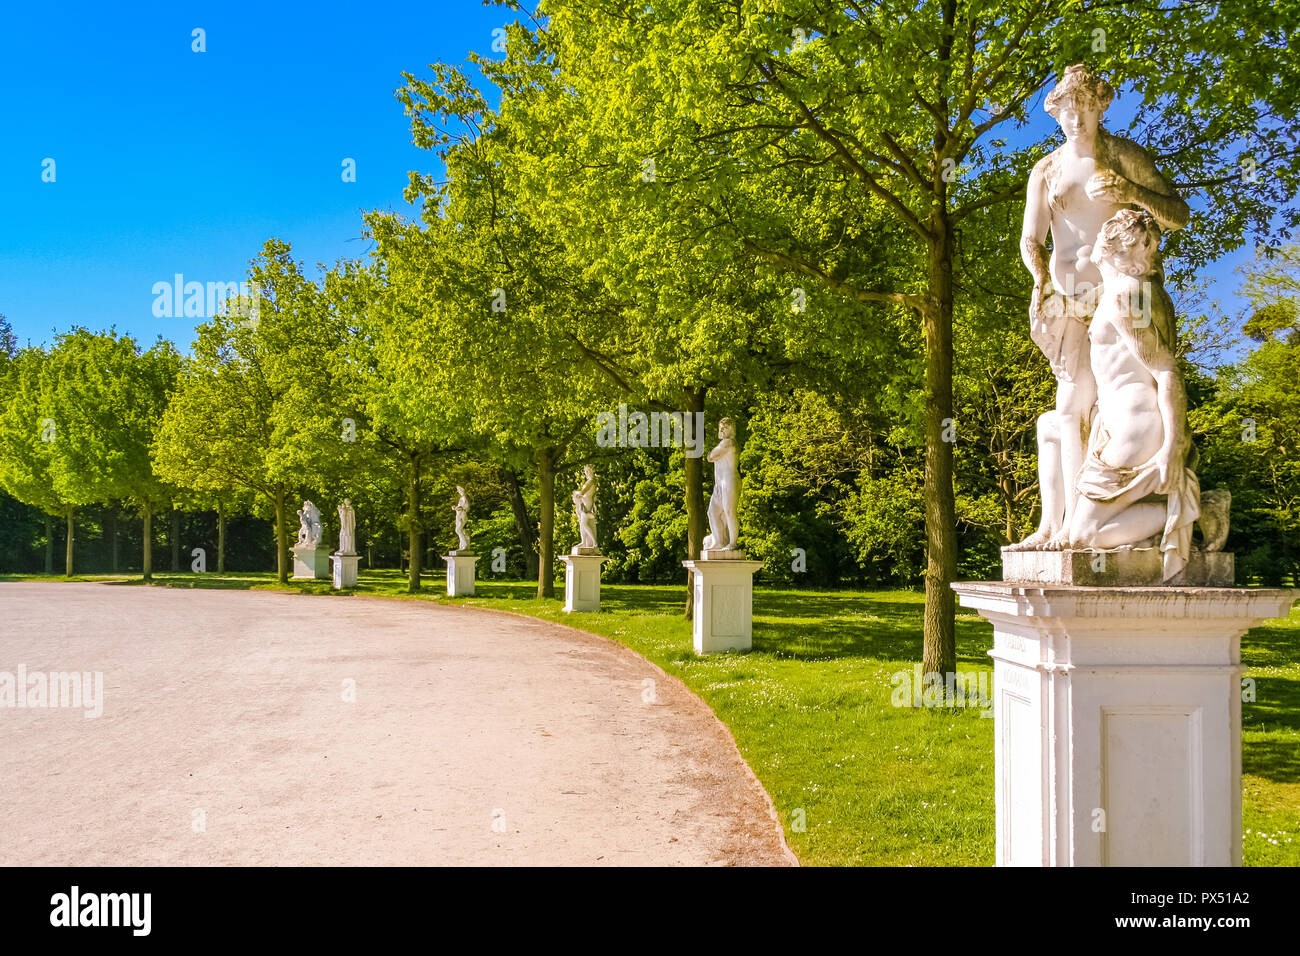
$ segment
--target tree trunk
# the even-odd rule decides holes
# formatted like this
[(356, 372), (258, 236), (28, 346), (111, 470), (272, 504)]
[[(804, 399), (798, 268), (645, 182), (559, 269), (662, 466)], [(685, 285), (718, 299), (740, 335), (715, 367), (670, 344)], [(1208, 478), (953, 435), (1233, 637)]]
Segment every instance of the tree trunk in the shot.
[(554, 573), (555, 457), (553, 448), (547, 448), (539, 451), (537, 456), (539, 479), (539, 549), (537, 598), (551, 598), (555, 597)]
[(52, 515), (45, 514), (45, 574), (52, 574), (54, 566), (54, 524)]
[[(685, 501), (688, 525), (688, 560), (699, 560), (705, 534), (706, 518), (703, 489), (703, 465), (705, 453), (695, 457), (686, 454), (684, 463), (685, 481)], [(702, 413), (705, 407), (706, 387), (695, 389), (689, 388), (685, 390), (690, 427), (695, 429), (696, 413)], [(685, 616), (688, 621), (693, 618), (694, 602), (693, 573), (688, 571)], [(705, 447), (706, 438), (705, 434), (694, 434), (695, 446), (702, 451)]]
[(143, 507), (143, 533), (142, 556), (142, 566), (143, 580), (149, 583), (152, 579), (152, 507), (148, 502)]
[(289, 552), (286, 523), (286, 513), (285, 490), (281, 487), (275, 491), (275, 529), (277, 548), (277, 567), (279, 583), (284, 584), (288, 583)]
[(508, 491), (518, 537), (524, 554), (526, 579), (538, 579), (537, 541), (534, 524), (530, 520), (522, 490), (520, 476), (513, 469), (502, 469), (502, 478)]
[(116, 573), (120, 570), (120, 539), (118, 525), (118, 517), (115, 507), (108, 511), (106, 523), (110, 540), (111, 572)]
[(181, 570), (180, 557), (180, 541), (181, 515), (178, 509), (172, 508), (170, 519), (169, 542), (171, 550), (171, 571), (176, 574)]
[(65, 509), (66, 522), (65, 577), (71, 577), (74, 573), (74, 510), (71, 506)]
[(217, 563), (217, 573), (222, 575), (225, 571), (225, 553), (226, 519), (223, 502), (219, 501), (217, 510), (218, 524)]
[(926, 345), (926, 370), (925, 527), (927, 547), (924, 618), (923, 673), (949, 674), (955, 670), (955, 639), (954, 632), (955, 595), (950, 586), (956, 575), (957, 551), (953, 473), (953, 442), (944, 438), (956, 435), (952, 420), (953, 322), (952, 260), (954, 243), (953, 229), (945, 208), (946, 199), (941, 190), (930, 218), (931, 234), (928, 251), (929, 296), (921, 315)]
[(422, 561), (420, 515), (420, 476), (418, 459), (412, 456), (408, 470), (408, 593), (417, 593), (421, 588), (420, 578)]

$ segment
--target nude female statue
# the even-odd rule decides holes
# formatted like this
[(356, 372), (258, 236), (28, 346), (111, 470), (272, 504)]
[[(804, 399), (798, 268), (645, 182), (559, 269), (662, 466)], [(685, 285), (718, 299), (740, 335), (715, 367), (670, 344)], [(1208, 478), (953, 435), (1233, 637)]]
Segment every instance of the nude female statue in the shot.
[(574, 548), (574, 554), (579, 553), (579, 549), (588, 550), (597, 549), (596, 535), (595, 497), (597, 486), (594, 467), (589, 464), (584, 467), (585, 480), (571, 495), (580, 530), (580, 543)]
[[(1102, 225), (1122, 209), (1144, 209), (1158, 226), (1167, 230), (1183, 228), (1191, 212), (1141, 147), (1126, 138), (1112, 136), (1100, 126), (1100, 119), (1114, 95), (1111, 86), (1084, 65), (1069, 66), (1044, 105), (1059, 122), (1066, 141), (1036, 165), (1029, 180), (1021, 243), (1022, 259), (1035, 280), (1030, 307), (1030, 334), (1051, 364), (1057, 383), (1056, 408), (1037, 419), (1042, 516), (1038, 530), (1008, 550), (1060, 549), (1066, 546), (1078, 496), (1076, 482), (1097, 394), (1097, 385), (1091, 365), (1087, 323), (1096, 305), (1101, 274), (1091, 255)], [(1052, 247), (1049, 254), (1046, 240), (1050, 232)]]
[(459, 497), (458, 501), (454, 509), (455, 513), (455, 531), (459, 541), (458, 551), (468, 553), (470, 547), (466, 530), (466, 523), (469, 504), (465, 490), (462, 486), (456, 486)]
[(703, 543), (703, 550), (727, 551), (736, 550), (738, 537), (738, 518), (737, 514), (740, 485), (737, 463), (737, 453), (734, 424), (730, 418), (722, 418), (719, 423), (719, 442), (709, 453), (708, 458), (714, 465), (714, 486), (708, 509), (708, 518), (710, 530)]

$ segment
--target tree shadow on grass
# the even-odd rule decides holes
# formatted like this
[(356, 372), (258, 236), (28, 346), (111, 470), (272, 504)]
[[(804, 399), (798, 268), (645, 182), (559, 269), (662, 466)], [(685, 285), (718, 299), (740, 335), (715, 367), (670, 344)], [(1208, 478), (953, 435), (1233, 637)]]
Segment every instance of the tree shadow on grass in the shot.
[[(882, 660), (920, 660), (922, 651), (924, 600), (922, 594), (909, 592), (838, 594), (803, 594), (796, 592), (765, 592), (755, 595), (757, 623), (754, 631), (755, 649), (794, 659), (863, 658)], [(988, 665), (987, 651), (992, 647), (992, 629), (988, 623), (974, 615), (958, 615), (955, 630), (957, 661), (962, 664)]]
[(1300, 629), (1292, 621), (1271, 621), (1266, 625), (1251, 629), (1242, 641), (1242, 662), (1250, 667), (1291, 666), (1295, 664), (1300, 646)]

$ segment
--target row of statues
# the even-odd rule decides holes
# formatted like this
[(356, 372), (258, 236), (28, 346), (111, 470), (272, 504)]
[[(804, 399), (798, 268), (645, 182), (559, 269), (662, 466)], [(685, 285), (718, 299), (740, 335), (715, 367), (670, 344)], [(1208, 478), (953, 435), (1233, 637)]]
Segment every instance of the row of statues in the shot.
[[(708, 512), (710, 531), (704, 542), (705, 550), (730, 551), (737, 549), (738, 533), (737, 508), (740, 488), (734, 427), (730, 418), (723, 418), (719, 426), (719, 443), (708, 456), (715, 466), (715, 485)], [(597, 554), (595, 501), (597, 482), (594, 465), (584, 465), (584, 478), (571, 496), (580, 531), (580, 542), (573, 549), (573, 554)], [(308, 499), (298, 511), (300, 526), (295, 547), (303, 549), (318, 549), (323, 537), (323, 526), (318, 508)], [(457, 485), (458, 500), (454, 508), (455, 532), (459, 541), (456, 554), (471, 554), (467, 527), (469, 500), (464, 487)], [(348, 498), (338, 506), (340, 533), (339, 554), (355, 554), (355, 512)]]

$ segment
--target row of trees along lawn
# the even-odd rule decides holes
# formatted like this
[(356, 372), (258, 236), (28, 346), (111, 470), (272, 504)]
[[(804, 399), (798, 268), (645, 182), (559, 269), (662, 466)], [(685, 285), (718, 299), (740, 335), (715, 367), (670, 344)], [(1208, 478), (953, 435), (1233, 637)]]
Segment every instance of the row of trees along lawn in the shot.
[[(1295, 4), (1254, 0), (1202, 5), (1075, 0), (1013, 3), (660, 0), (639, 4), (552, 0), (508, 27), (505, 53), (407, 75), (398, 94), (431, 170), (412, 173), (406, 194), (422, 215), (368, 214), (371, 255), (307, 276), (286, 243), (271, 239), (250, 266), (262, 298), (256, 323), (232, 311), (200, 325), (189, 357), (161, 342), (145, 352), (127, 337), (74, 330), (46, 349), (8, 349), (0, 468), (10, 496), (66, 522), (69, 566), (77, 510), (107, 502), (136, 511), (144, 529), (163, 508), (269, 518), (282, 579), (299, 497), (312, 494), (327, 518), (345, 495), (355, 502), (362, 541), (404, 540), (411, 589), (418, 589), (428, 552), (449, 543), (454, 483), (470, 490), (477, 550), (507, 549), (514, 572), (537, 576), (539, 596), (554, 594), (555, 552), (577, 536), (565, 504), (581, 464), (598, 464), (601, 542), (613, 580), (675, 581), (703, 543), (707, 478), (702, 459), (674, 449), (604, 447), (596, 441), (598, 413), (616, 408), (704, 414), (711, 435), (723, 414), (737, 420), (743, 445), (742, 541), (777, 580), (925, 587), (923, 662), (928, 671), (954, 668), (952, 579), (996, 575), (998, 547), (1028, 530), (1036, 497), (1033, 420), (1052, 404), (1052, 379), (1025, 332), (1028, 291), (1017, 244), (1027, 172), (1058, 140), (1041, 98), (1065, 65), (1087, 61), (1121, 88), (1110, 126), (1144, 143), (1194, 205), (1193, 222), (1166, 240), (1167, 275), (1183, 306), (1185, 362), (1206, 483), (1233, 487), (1244, 567), (1265, 577), (1294, 571), (1295, 469), (1294, 336), (1294, 259), (1261, 258), (1254, 271), (1255, 351), (1224, 351), (1212, 303), (1200, 308), (1195, 277), (1210, 262), (1248, 241), (1277, 247), (1296, 225), (1300, 159)], [(49, 418), (58, 437), (42, 442), (36, 423)], [(141, 532), (146, 576), (151, 531)]]

